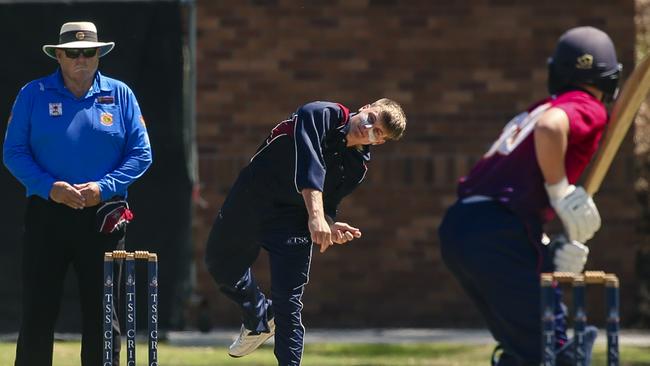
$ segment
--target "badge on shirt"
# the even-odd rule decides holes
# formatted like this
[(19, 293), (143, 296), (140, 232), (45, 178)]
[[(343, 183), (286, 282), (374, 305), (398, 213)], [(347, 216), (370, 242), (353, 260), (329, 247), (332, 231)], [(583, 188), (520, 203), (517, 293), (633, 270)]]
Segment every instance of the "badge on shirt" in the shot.
[(49, 115), (54, 117), (63, 115), (62, 114), (62, 103), (49, 103)]
[(111, 126), (113, 123), (113, 116), (111, 113), (105, 112), (100, 115), (100, 123), (105, 126)]
[(114, 97), (110, 95), (106, 96), (100, 96), (96, 98), (96, 102), (99, 104), (114, 104)]

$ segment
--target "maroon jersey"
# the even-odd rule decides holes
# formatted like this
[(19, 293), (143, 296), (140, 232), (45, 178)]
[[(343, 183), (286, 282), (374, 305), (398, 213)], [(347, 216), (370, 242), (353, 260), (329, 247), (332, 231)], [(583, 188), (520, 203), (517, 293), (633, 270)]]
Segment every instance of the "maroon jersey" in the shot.
[(460, 179), (458, 187), (458, 195), (460, 199), (475, 195), (489, 196), (501, 202), (526, 219), (535, 219), (546, 222), (553, 218), (554, 212), (550, 206), (544, 186), (544, 179), (536, 158), (533, 133), (536, 123), (544, 112), (550, 108), (561, 108), (569, 118), (569, 131), (567, 151), (565, 158), (566, 174), (570, 183), (575, 184), (597, 149), (599, 141), (608, 119), (607, 111), (602, 103), (587, 92), (573, 90), (552, 98), (547, 98), (535, 104), (525, 112), (514, 117), (505, 127), (497, 140), (483, 157), (472, 169), (468, 175)]

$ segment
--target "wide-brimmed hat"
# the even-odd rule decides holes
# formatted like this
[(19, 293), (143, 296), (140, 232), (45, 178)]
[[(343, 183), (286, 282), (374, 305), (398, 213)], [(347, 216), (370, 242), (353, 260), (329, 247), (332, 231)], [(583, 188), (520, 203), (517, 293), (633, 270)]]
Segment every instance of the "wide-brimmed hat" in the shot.
[(97, 30), (95, 25), (91, 22), (68, 22), (61, 26), (58, 45), (44, 45), (42, 48), (45, 53), (50, 57), (56, 59), (55, 49), (78, 48), (99, 48), (99, 58), (107, 54), (114, 48), (115, 44), (114, 42), (98, 42)]

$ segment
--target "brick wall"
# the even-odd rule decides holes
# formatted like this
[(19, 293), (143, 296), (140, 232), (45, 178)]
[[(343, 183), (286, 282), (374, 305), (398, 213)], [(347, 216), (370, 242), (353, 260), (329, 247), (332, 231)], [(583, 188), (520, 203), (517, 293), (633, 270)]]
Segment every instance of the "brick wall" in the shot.
[[(446, 207), (453, 202), (455, 182), (485, 150), (514, 113), (545, 94), (546, 61), (558, 36), (571, 26), (590, 24), (606, 30), (613, 37), (626, 70), (632, 68), (634, 39), (634, 4), (633, 0), (582, 1), (492, 0), (424, 1), (370, 0), (272, 1), (198, 0), (198, 69), (197, 124), (202, 194), (209, 204), (196, 210), (195, 229), (199, 292), (209, 298), (212, 320), (219, 326), (236, 326), (239, 317), (234, 306), (219, 294), (205, 270), (202, 259), (204, 243), (213, 218), (237, 174), (272, 127), (306, 101), (335, 100), (355, 109), (382, 96), (401, 101), (409, 119), (406, 136), (398, 143), (389, 143), (374, 151), (366, 183), (342, 204), (340, 219), (362, 228), (365, 237), (352, 245), (334, 248), (323, 255), (314, 252), (310, 282), (304, 296), (304, 321), (309, 326), (429, 326), (480, 325), (479, 316), (441, 262), (436, 230)], [(622, 276), (624, 314), (634, 314), (634, 246), (638, 239), (634, 229), (638, 213), (631, 184), (634, 179), (632, 145), (629, 139), (597, 199), (605, 225), (593, 242), (590, 267), (615, 271)], [(254, 268), (263, 287), (268, 289), (268, 263), (263, 255)]]
[[(650, 327), (650, 110), (647, 103), (640, 110), (635, 122), (635, 144), (636, 164), (638, 175), (635, 182), (635, 188), (641, 211), (638, 228), (644, 235), (637, 248), (635, 267), (636, 271), (638, 287), (637, 291), (638, 311), (637, 324), (641, 327)], [(636, 0), (637, 16), (635, 20), (637, 31), (637, 59), (648, 56), (650, 48), (650, 0)]]

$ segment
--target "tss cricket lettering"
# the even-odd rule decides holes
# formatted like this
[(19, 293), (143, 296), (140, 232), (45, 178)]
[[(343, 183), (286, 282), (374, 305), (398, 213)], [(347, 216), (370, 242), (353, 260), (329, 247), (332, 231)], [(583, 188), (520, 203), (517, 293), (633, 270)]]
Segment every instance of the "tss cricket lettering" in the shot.
[(136, 366), (136, 260), (147, 260), (148, 269), (148, 366), (158, 366), (158, 263), (157, 254), (145, 251), (128, 252), (123, 250), (104, 253), (104, 285), (103, 308), (104, 312), (103, 321), (103, 366), (111, 366), (113, 361), (113, 335), (112, 318), (114, 303), (114, 273), (114, 260), (124, 260), (126, 271), (126, 284), (125, 288), (126, 300), (126, 346), (127, 366)]
[(619, 278), (614, 274), (598, 271), (587, 271), (583, 273), (557, 272), (542, 274), (540, 282), (541, 288), (542, 324), (542, 366), (556, 366), (555, 346), (556, 342), (555, 329), (555, 316), (554, 312), (555, 304), (554, 283), (571, 285), (573, 290), (574, 330), (574, 366), (589, 366), (590, 345), (586, 343), (587, 313), (585, 298), (585, 291), (586, 285), (605, 285), (607, 350), (607, 366), (619, 366), (619, 344), (618, 340), (619, 332)]

